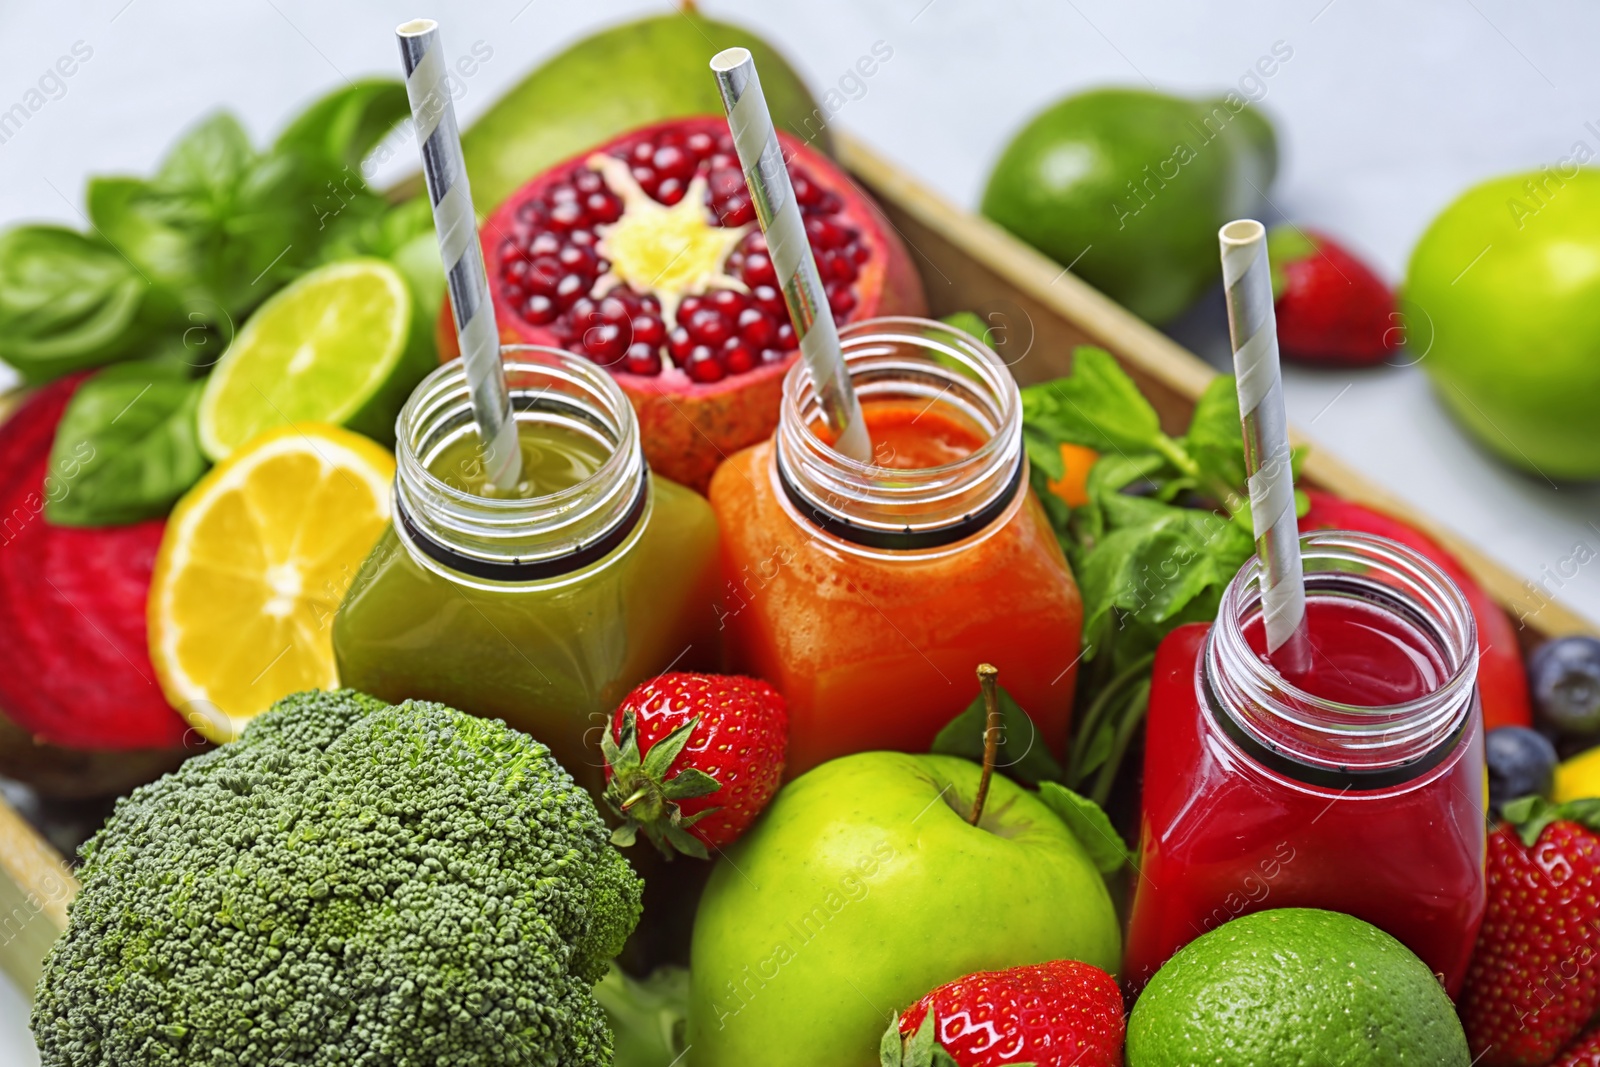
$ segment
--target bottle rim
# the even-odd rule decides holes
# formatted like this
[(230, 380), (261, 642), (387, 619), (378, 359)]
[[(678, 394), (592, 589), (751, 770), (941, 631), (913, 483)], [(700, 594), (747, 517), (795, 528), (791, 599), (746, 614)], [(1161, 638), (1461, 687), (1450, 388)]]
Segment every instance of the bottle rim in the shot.
[(1305, 534), (1300, 539), (1309, 599), (1318, 595), (1354, 595), (1403, 617), (1436, 646), (1446, 672), (1434, 690), (1410, 700), (1385, 706), (1355, 706), (1316, 695), (1284, 678), (1249, 645), (1244, 632), (1261, 610), (1259, 557), (1251, 557), (1223, 591), (1216, 622), (1208, 635), (1199, 685), (1223, 731), (1261, 764), (1308, 784), (1365, 789), (1388, 787), (1419, 777), (1447, 759), (1469, 727), (1476, 707), (1477, 645), (1476, 623), (1463, 592), (1436, 563), (1406, 545), (1375, 534), (1335, 530)]
[(886, 399), (945, 405), (983, 435), (983, 441), (969, 454), (937, 466), (911, 468), (892, 466), (881, 442), (870, 462), (837, 453), (813, 428), (821, 422), (821, 404), (808, 366), (800, 360), (786, 373), (774, 451), (777, 480), (789, 505), (807, 522), (843, 542), (874, 550), (917, 551), (943, 547), (972, 538), (1008, 512), (1027, 486), (1027, 465), (1021, 437), (1021, 400), (1017, 384), (1000, 358), (978, 339), (948, 324), (914, 317), (883, 317), (854, 323), (840, 330), (841, 353), (859, 399), (866, 405)]
[(404, 539), (435, 563), (453, 572), (501, 582), (536, 581), (565, 574), (596, 563), (622, 544), (648, 511), (649, 481), (633, 407), (609, 373), (585, 357), (545, 346), (505, 345), (501, 350), (514, 416), (519, 424), (558, 422), (576, 428), (611, 451), (592, 474), (571, 486), (527, 497), (484, 497), (453, 485), (434, 473), (429, 464), (448, 446), (476, 430), (464, 364), (457, 358), (432, 371), (414, 390), (396, 421), (395, 527)]

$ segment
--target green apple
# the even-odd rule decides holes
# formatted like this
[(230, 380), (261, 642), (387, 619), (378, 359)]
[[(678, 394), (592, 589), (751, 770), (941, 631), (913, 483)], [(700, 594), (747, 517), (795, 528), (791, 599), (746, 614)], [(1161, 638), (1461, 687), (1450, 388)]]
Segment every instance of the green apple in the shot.
[(1600, 405), (1600, 171), (1567, 164), (1493, 180), (1469, 189), (1432, 223), (1412, 253), (1403, 294), (1409, 347), (1419, 357), (1447, 408), (1482, 444), (1511, 463), (1550, 479), (1600, 479), (1600, 433), (1594, 432)]
[(876, 1063), (879, 1040), (892, 1015), (940, 984), (969, 973), (1060, 959), (1079, 959), (1115, 973), (1120, 957), (1120, 932), (1106, 886), (1084, 849), (1062, 821), (1030, 792), (995, 774), (979, 825), (965, 821), (981, 776), (978, 764), (950, 756), (871, 752), (842, 757), (814, 769), (782, 788), (756, 825), (719, 860), (702, 899), (693, 932), (688, 1042), (695, 1067), (816, 1067), (866, 1067)]

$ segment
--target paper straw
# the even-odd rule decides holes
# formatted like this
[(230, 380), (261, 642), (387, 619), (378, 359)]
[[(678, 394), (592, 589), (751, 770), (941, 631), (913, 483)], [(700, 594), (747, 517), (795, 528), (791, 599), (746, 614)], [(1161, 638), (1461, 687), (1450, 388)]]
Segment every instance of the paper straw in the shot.
[(736, 46), (718, 53), (710, 62), (720, 90), (734, 143), (803, 356), (813, 379), (826, 425), (834, 435), (833, 449), (861, 462), (870, 461), (872, 445), (845, 365), (836, 328), (750, 51)]
[(500, 345), (451, 95), (443, 82), (446, 72), (437, 21), (418, 18), (400, 25), (396, 30), (423, 167), (474, 414), (484, 446), (484, 461), (490, 484), (503, 490), (515, 487), (521, 478), (520, 446), (500, 353)]
[(1299, 674), (1309, 670), (1309, 647), (1305, 631), (1305, 591), (1295, 507), (1291, 452), (1282, 386), (1272, 290), (1264, 227), (1258, 220), (1241, 219), (1220, 228), (1221, 259), (1243, 432), (1250, 501), (1258, 556), (1261, 561), (1261, 590), (1268, 655), (1282, 674)]

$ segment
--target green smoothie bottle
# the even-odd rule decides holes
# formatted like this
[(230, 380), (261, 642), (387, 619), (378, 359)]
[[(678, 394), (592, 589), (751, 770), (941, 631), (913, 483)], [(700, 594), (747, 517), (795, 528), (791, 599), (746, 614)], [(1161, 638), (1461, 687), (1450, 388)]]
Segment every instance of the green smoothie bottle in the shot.
[(716, 669), (720, 659), (716, 610), (717, 526), (704, 498), (647, 470), (632, 407), (607, 372), (583, 357), (556, 350), (521, 346), (506, 349), (506, 369), (523, 457), (522, 483), (508, 491), (489, 486), (463, 366), (459, 359), (434, 371), (414, 392), (398, 419), (393, 524), (359, 570), (333, 622), (333, 641), (341, 682), (387, 700), (436, 700), (478, 715), (501, 718), (545, 743), (577, 779), (596, 791), (604, 784), (598, 739), (622, 697), (639, 682), (666, 670)]

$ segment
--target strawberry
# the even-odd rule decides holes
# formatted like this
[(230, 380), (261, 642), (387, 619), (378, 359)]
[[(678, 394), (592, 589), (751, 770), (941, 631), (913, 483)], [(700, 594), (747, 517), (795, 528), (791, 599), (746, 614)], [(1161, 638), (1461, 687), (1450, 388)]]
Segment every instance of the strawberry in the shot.
[(1590, 1030), (1565, 1050), (1551, 1067), (1600, 1067), (1600, 1026)]
[(1581, 800), (1555, 807), (1536, 795), (1507, 802), (1502, 808), (1508, 821), (1490, 834), (1487, 865), (1487, 911), (1460, 1001), (1461, 1014), (1476, 1067), (1536, 1067), (1549, 1063), (1585, 1026), (1600, 1006), (1600, 834), (1600, 800)]
[(602, 742), (608, 783), (604, 798), (623, 823), (613, 834), (615, 844), (631, 845), (641, 830), (669, 858), (675, 850), (700, 858), (736, 839), (760, 813), (781, 782), (787, 743), (787, 712), (783, 697), (765, 681), (739, 676), (669, 673), (642, 683), (622, 701)]
[(999, 971), (974, 973), (934, 989), (902, 1013), (886, 1032), (879, 1051), (882, 1067), (1016, 1067), (1024, 1063), (1042, 1067), (1122, 1067), (1125, 1026), (1122, 995), (1115, 979), (1101, 969), (1079, 962), (1062, 960)]
[(1338, 366), (1363, 366), (1380, 363), (1402, 343), (1393, 292), (1370, 268), (1326, 235), (1285, 225), (1274, 227), (1268, 237), (1279, 345), (1284, 358), (1314, 364)]

